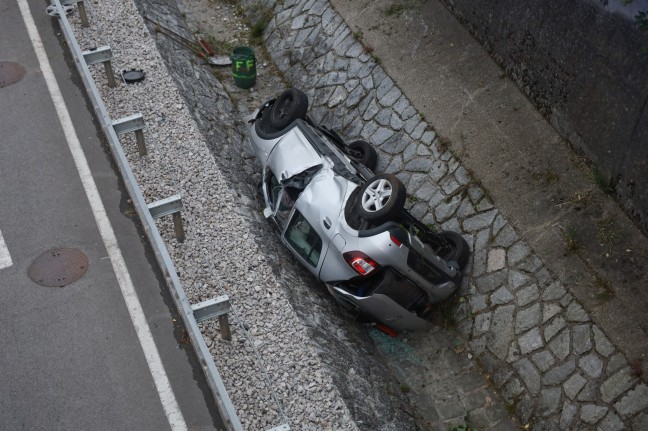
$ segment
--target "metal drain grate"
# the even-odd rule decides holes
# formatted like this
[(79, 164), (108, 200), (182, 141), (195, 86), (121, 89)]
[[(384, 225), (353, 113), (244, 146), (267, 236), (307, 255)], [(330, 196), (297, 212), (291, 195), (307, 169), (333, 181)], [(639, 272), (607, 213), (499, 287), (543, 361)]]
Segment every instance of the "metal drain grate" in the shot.
[(25, 74), (25, 70), (23, 66), (17, 63), (13, 62), (0, 61), (0, 88), (3, 88), (13, 84), (19, 81), (23, 78)]
[(51, 287), (62, 287), (80, 279), (87, 271), (89, 262), (87, 256), (82, 252), (76, 249), (67, 248), (51, 249), (35, 259), (29, 269), (28, 274), (31, 279), (36, 283), (42, 286)]

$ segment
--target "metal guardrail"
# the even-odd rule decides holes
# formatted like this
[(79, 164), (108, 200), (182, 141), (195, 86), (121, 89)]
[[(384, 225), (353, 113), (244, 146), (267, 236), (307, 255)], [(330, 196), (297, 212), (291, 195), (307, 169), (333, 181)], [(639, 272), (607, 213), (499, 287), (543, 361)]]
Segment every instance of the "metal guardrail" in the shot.
[[(94, 82), (83, 54), (77, 42), (72, 29), (66, 17), (61, 0), (52, 0), (58, 11), (61, 27), (85, 87), (103, 131), (109, 143), (115, 161), (121, 174), (131, 199), (153, 249), (157, 261), (166, 279), (176, 306), (182, 318), (215, 399), (225, 425), (231, 431), (244, 431), (209, 350), (202, 336), (191, 305), (183, 289), (174, 265), (161, 237), (127, 160), (110, 117)], [(62, 0), (66, 4), (74, 3), (82, 4), (82, 0)]]

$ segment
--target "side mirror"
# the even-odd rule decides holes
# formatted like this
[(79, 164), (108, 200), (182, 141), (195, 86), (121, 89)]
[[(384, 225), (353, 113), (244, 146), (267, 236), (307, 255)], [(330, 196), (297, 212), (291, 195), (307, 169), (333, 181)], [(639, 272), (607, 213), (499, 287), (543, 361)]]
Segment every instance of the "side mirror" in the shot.
[(263, 212), (264, 217), (267, 219), (273, 215), (273, 212), (271, 208), (266, 207)]

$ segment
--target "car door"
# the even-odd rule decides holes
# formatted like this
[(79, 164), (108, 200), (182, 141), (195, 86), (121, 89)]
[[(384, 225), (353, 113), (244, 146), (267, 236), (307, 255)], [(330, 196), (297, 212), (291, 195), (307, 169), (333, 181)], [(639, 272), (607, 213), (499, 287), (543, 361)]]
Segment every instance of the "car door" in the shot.
[(304, 267), (317, 277), (324, 261), (324, 257), (328, 248), (328, 239), (319, 232), (314, 225), (310, 223), (296, 205), (292, 211), (285, 229), (282, 234), (281, 240)]

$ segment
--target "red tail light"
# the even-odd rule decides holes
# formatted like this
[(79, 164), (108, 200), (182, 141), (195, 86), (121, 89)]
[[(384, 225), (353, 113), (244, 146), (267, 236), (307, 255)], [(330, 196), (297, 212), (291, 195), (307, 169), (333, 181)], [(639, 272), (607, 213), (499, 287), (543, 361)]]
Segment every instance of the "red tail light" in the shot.
[(357, 251), (349, 252), (343, 254), (345, 261), (359, 274), (365, 277), (380, 266), (372, 259), (365, 254), (361, 252)]

